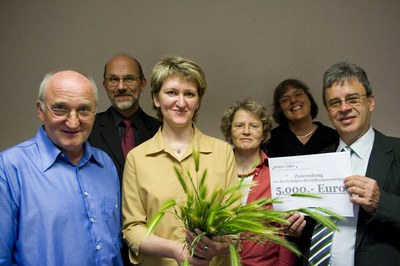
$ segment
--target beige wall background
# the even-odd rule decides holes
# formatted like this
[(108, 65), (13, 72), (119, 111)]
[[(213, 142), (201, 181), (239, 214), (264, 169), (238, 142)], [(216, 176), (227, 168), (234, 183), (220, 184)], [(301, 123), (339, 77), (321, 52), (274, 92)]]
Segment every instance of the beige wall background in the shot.
[[(297, 78), (307, 82), (321, 109), (317, 119), (331, 126), (322, 104), (321, 95), (322, 76), (325, 70), (337, 61), (346, 60), (360, 65), (367, 71), (377, 102), (372, 125), (387, 134), (400, 137), (399, 101), (400, 65), (400, 0), (301, 0), (264, 0), (242, 1), (238, 0), (166, 1), (148, 0), (144, 1), (122, 0), (74, 0), (62, 1), (44, 0), (30, 1), (0, 0), (0, 60), (1, 78), (0, 101), (0, 151), (33, 136), (40, 125), (35, 108), (39, 84), (45, 73), (57, 69), (79, 69), (93, 76), (99, 86), (100, 98), (98, 111), (104, 111), (110, 104), (102, 86), (102, 74), (104, 63), (115, 54), (123, 52), (136, 56), (143, 66), (148, 79), (156, 60), (167, 55), (179, 55), (196, 61), (204, 70), (207, 76), (208, 88), (203, 101), (197, 124), (205, 133), (222, 138), (219, 128), (220, 118), (225, 107), (234, 101), (252, 97), (258, 100), (270, 109), (273, 90), (280, 81), (287, 78)], [(141, 104), (144, 110), (154, 115), (148, 86), (141, 98)]]

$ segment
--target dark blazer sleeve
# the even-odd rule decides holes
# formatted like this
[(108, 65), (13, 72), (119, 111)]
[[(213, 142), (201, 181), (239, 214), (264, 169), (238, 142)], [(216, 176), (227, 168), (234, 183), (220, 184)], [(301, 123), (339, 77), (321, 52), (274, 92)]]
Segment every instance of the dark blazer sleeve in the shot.
[(380, 197), (378, 206), (375, 214), (370, 214), (360, 207), (357, 230), (356, 241), (356, 246), (355, 265), (400, 265), (400, 139), (396, 138), (388, 137), (375, 130), (375, 139), (368, 164), (366, 176), (376, 180), (380, 189)]
[(117, 171), (121, 182), (125, 160), (123, 155), (119, 137), (110, 108), (105, 111), (106, 112), (98, 113), (96, 117), (93, 128), (88, 140), (91, 145), (100, 149), (107, 153), (112, 159), (117, 169)]

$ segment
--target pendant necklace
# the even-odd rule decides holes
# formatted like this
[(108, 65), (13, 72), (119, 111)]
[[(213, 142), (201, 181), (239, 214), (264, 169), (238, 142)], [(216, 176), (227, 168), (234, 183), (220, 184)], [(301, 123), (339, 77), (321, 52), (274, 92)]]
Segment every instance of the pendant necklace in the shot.
[(180, 154), (183, 148), (189, 143), (193, 136), (191, 136), (181, 147), (177, 148), (172, 148), (171, 146), (171, 149), (179, 154)]

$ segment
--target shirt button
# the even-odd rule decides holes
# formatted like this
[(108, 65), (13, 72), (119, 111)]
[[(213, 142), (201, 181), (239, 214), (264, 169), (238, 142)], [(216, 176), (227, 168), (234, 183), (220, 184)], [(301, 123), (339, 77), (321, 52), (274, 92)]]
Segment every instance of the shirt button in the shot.
[(89, 192), (85, 191), (84, 194), (86, 196), (90, 195), (89, 194)]
[(92, 217), (91, 216), (90, 220), (92, 223), (96, 220)]
[(96, 247), (97, 250), (100, 250), (101, 248), (100, 244), (99, 246), (98, 244)]

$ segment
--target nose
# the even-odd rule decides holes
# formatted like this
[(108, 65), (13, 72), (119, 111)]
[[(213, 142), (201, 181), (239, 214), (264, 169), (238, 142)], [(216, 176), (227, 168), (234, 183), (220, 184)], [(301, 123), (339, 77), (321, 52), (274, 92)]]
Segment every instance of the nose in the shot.
[(353, 108), (352, 107), (348, 102), (345, 101), (347, 100), (341, 100), (341, 105), (340, 103), (339, 110), (342, 111), (346, 111)]
[(117, 89), (124, 89), (125, 88), (124, 84), (125, 84), (123, 79), (121, 79), (123, 78), (119, 79), (117, 86)]
[(297, 99), (298, 98), (294, 95), (290, 95), (292, 96), (289, 96), (289, 99), (290, 103), (295, 103)]
[(184, 95), (178, 95), (177, 100), (177, 102), (176, 102), (179, 107), (184, 107), (185, 105), (185, 100)]
[(244, 126), (243, 127), (243, 133), (245, 134), (249, 134), (250, 132), (250, 126), (246, 125)]
[(79, 126), (80, 122), (78, 115), (76, 111), (72, 111), (69, 115), (67, 119), (66, 125), (67, 123), (68, 127), (73, 128), (77, 128)]

